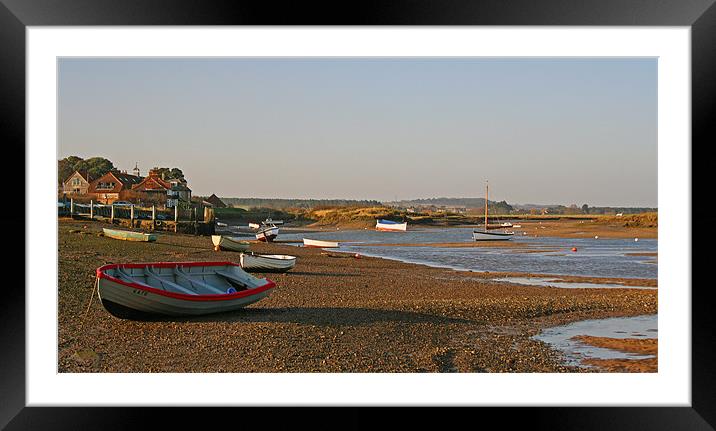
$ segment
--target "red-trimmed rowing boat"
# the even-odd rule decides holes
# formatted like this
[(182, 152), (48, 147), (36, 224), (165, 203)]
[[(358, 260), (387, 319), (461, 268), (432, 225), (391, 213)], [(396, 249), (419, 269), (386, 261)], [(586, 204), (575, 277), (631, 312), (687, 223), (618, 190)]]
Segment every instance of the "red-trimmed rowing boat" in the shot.
[(112, 314), (118, 317), (127, 318), (141, 317), (147, 314), (154, 314), (178, 316), (189, 316), (231, 311), (245, 307), (266, 297), (275, 287), (275, 283), (269, 279), (255, 277), (243, 271), (239, 265), (231, 262), (163, 262), (159, 263), (135, 263), (106, 265), (97, 269), (98, 293), (104, 307)]

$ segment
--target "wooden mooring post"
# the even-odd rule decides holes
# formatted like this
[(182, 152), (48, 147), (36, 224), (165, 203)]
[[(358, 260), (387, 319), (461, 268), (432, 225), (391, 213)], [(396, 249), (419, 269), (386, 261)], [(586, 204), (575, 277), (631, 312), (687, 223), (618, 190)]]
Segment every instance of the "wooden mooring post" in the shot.
[(94, 208), (93, 201), (94, 200), (90, 200), (90, 219), (93, 219)]
[(195, 236), (197, 233), (198, 235), (197, 216), (197, 207), (194, 207), (193, 210), (193, 228)]
[(134, 204), (130, 205), (130, 227), (133, 227), (134, 223), (133, 224), (134, 216)]
[(152, 206), (152, 229), (153, 231), (156, 227), (156, 208), (154, 204)]
[(74, 200), (72, 197), (70, 200), (70, 216), (71, 218), (74, 214)]
[(112, 223), (114, 222), (115, 210), (114, 204), (112, 204), (111, 207), (110, 219), (110, 223)]
[(174, 208), (174, 220), (176, 224), (178, 221), (178, 205), (175, 205)]

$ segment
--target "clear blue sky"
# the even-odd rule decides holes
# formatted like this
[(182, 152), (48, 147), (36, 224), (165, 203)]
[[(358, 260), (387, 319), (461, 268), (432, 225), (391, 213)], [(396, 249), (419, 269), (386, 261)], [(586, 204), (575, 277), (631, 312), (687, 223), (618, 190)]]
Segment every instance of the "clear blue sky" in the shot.
[(387, 200), (435, 197), (482, 197), (486, 178), (490, 181), (491, 198), (516, 203), (630, 206), (657, 206), (657, 59), (335, 58), (100, 59), (59, 59), (59, 91), (58, 156), (107, 157), (120, 169), (131, 170), (137, 161), (143, 174), (153, 165), (182, 168), (194, 194), (233, 197), (338, 198)]

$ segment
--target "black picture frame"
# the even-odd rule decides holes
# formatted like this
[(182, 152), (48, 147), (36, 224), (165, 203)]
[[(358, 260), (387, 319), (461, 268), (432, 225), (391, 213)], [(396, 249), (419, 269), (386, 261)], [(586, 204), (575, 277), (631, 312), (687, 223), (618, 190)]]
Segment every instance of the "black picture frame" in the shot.
[[(576, 2), (566, 0), (460, 1), (372, 1), (347, 4), (336, 2), (329, 4), (302, 2), (287, 3), (234, 1), (64, 0), (0, 0), (0, 132), (4, 149), (18, 151), (24, 159), (25, 139), (25, 32), (27, 26), (188, 25), (447, 25), (481, 26), (504, 25), (611, 26), (686, 26), (691, 28), (692, 94), (692, 151), (715, 141), (709, 123), (716, 113), (716, 7), (713, 0), (587, 0)], [(715, 319), (705, 289), (692, 289), (692, 405), (688, 407), (597, 407), (495, 408), (461, 409), (447, 413), (415, 408), (400, 410), (389, 419), (381, 419), (380, 425), (405, 427), (415, 423), (439, 422), (446, 425), (457, 419), (489, 424), (491, 419), (511, 427), (520, 423), (531, 428), (595, 430), (682, 429), (713, 429), (716, 424), (716, 375), (709, 356), (716, 341)], [(58, 408), (25, 407), (25, 291), (16, 284), (4, 288), (0, 316), (0, 426), (9, 430), (30, 429), (107, 429), (144, 428), (146, 416), (161, 415), (163, 428), (204, 422), (205, 414), (196, 409), (166, 408)], [(314, 428), (372, 428), (375, 424), (373, 409), (345, 408), (330, 412), (343, 422), (317, 420), (316, 415), (326, 416), (313, 410), (280, 414), (260, 410), (253, 414), (273, 426), (310, 420)], [(224, 418), (236, 423), (236, 409), (214, 409), (210, 414), (218, 427)], [(708, 255), (693, 252), (692, 269), (704, 268)], [(698, 165), (708, 163), (708, 158), (696, 159), (691, 171), (696, 173)], [(692, 196), (697, 196), (704, 186), (694, 180)], [(10, 223), (20, 224), (20, 216), (3, 217)], [(31, 254), (26, 256), (25, 269), (32, 268)]]

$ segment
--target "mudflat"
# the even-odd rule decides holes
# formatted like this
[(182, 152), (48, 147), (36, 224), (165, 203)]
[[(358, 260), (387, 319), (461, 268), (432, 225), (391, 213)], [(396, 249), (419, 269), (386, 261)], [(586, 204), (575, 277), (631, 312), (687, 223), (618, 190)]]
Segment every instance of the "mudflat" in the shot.
[[(614, 367), (581, 368), (563, 365), (562, 355), (545, 344), (530, 338), (543, 328), (588, 319), (652, 314), (657, 312), (657, 290), (621, 289), (566, 289), (518, 285), (490, 280), (491, 274), (449, 270), (362, 256), (334, 257), (325, 251), (282, 244), (251, 244), (251, 252), (297, 255), (296, 267), (286, 274), (265, 274), (278, 284), (271, 296), (236, 312), (189, 318), (159, 317), (143, 321), (122, 320), (109, 315), (93, 292), (96, 267), (109, 263), (175, 261), (238, 261), (239, 253), (213, 250), (210, 237), (159, 233), (154, 243), (120, 241), (99, 236), (104, 223), (61, 219), (58, 226), (59, 241), (58, 364), (59, 372), (568, 372), (617, 371)], [(656, 366), (635, 371), (656, 371)]]

